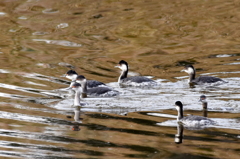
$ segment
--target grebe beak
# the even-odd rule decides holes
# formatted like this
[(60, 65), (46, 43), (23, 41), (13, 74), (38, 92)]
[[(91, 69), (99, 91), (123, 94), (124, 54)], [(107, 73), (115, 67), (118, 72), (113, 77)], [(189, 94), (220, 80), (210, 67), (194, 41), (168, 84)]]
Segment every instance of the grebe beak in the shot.
[(64, 74), (59, 77), (66, 77), (67, 75), (68, 74)]
[(186, 72), (186, 69), (184, 69), (179, 72)]

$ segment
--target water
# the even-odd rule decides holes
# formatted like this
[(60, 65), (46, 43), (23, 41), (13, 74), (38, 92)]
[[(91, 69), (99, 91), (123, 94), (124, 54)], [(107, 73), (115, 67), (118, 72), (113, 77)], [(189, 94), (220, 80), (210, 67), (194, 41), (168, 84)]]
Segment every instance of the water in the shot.
[[(1, 63), (0, 74), (0, 137), (0, 158), (94, 158), (98, 159), (127, 158), (195, 158), (225, 158), (238, 159), (240, 155), (240, 132), (239, 119), (240, 107), (239, 62), (240, 56), (238, 24), (239, 18), (238, 2), (214, 1), (145, 1), (132, 2), (122, 0), (118, 1), (64, 0), (60, 2), (41, 0), (17, 1), (6, 1), (0, 2), (0, 25), (1, 32), (0, 41), (0, 59)], [(102, 81), (120, 92), (119, 96), (112, 98), (89, 98), (82, 100), (83, 107), (73, 107), (73, 97), (61, 89), (68, 87), (71, 82), (61, 76), (72, 68), (87, 78)], [(177, 112), (173, 103), (179, 100), (184, 104), (184, 114), (205, 115), (198, 97), (203, 94), (207, 96), (208, 106), (207, 116), (217, 123), (200, 129), (181, 127), (176, 120)], [(117, 83), (119, 72), (114, 66), (122, 59), (128, 61), (130, 66), (130, 75), (142, 75), (150, 77), (158, 82), (159, 86), (151, 88), (120, 88)], [(187, 82), (187, 75), (181, 71), (184, 64), (193, 64), (197, 71), (197, 75), (207, 75), (219, 77), (228, 82), (221, 85), (209, 85), (190, 87)]]

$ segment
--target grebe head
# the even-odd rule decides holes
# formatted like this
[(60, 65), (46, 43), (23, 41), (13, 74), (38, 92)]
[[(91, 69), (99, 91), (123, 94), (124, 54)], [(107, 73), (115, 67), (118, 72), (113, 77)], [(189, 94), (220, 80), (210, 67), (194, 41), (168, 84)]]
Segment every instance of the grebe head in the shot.
[(181, 101), (176, 101), (175, 104), (177, 110), (184, 108), (183, 107), (183, 105)]
[(183, 117), (183, 105), (181, 101), (176, 101), (175, 104), (178, 114), (177, 120), (180, 121)]
[(127, 71), (128, 69), (128, 63), (126, 61), (122, 60), (120, 62), (119, 60), (119, 64), (120, 65), (114, 66), (119, 68), (123, 71)]
[(200, 101), (205, 101), (206, 100), (206, 96), (205, 95), (201, 95), (200, 97)]
[(67, 73), (65, 75), (65, 77), (73, 81), (74, 80), (76, 80), (78, 74), (73, 70), (71, 70), (67, 71)]
[(83, 83), (81, 82), (86, 82), (86, 78), (82, 75), (78, 75), (76, 79), (76, 82)]
[(76, 82), (71, 86), (72, 88), (72, 89), (76, 90), (81, 87), (81, 84), (80, 84)]
[(195, 74), (195, 68), (191, 65), (186, 65), (184, 69), (182, 70), (181, 71), (181, 72), (185, 72), (191, 75), (191, 74)]

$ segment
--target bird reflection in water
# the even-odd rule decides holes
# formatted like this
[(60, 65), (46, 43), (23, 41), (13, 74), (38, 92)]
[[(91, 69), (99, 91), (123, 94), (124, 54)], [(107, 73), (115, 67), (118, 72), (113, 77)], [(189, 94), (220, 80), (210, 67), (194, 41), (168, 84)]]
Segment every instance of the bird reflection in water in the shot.
[[(73, 123), (72, 130), (75, 131), (80, 131), (81, 129), (80, 130), (80, 125), (82, 122), (82, 120), (81, 122), (82, 118), (80, 118), (81, 111), (80, 110), (81, 107), (79, 106), (75, 106), (74, 109), (74, 121), (71, 123)], [(67, 116), (67, 118), (73, 118), (71, 116)]]
[(183, 134), (184, 126), (182, 124), (178, 124), (177, 129), (177, 134), (175, 134), (175, 143), (177, 144), (181, 144), (183, 139)]

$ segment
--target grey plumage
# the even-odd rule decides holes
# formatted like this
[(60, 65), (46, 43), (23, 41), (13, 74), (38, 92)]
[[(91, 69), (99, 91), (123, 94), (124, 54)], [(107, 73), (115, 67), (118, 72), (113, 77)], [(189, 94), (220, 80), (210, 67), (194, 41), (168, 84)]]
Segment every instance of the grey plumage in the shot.
[[(91, 96), (106, 97), (110, 97), (115, 96), (119, 94), (119, 92), (108, 87), (101, 87), (87, 88), (88, 82), (90, 81), (87, 81), (85, 77), (83, 75), (79, 75), (78, 77), (77, 75), (76, 82), (79, 82), (77, 83), (81, 84), (82, 92), (82, 97), (83, 95), (83, 94), (86, 94)], [(84, 95), (85, 96), (87, 95)]]
[(220, 81), (224, 81), (221, 79), (216, 77), (206, 76), (200, 76), (198, 77), (193, 80), (192, 81), (192, 82), (197, 84), (204, 83), (214, 83)]
[(88, 88), (92, 88), (100, 86), (107, 86), (103, 83), (95, 80), (87, 80), (87, 86)]
[(154, 81), (150, 79), (142, 76), (131, 76), (133, 77), (129, 77), (122, 79), (122, 82), (126, 82), (129, 81), (138, 83), (147, 82), (152, 82)]

